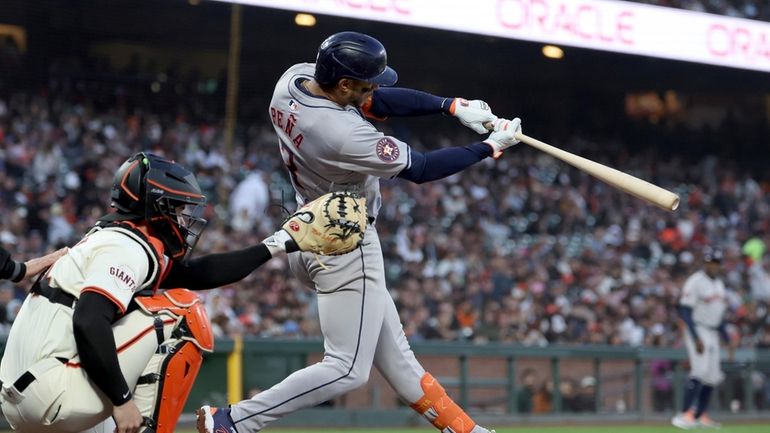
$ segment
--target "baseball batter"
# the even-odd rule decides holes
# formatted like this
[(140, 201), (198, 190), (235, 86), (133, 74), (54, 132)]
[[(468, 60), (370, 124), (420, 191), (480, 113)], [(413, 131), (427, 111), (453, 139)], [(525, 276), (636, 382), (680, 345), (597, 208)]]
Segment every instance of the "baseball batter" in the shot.
[(727, 308), (725, 286), (719, 276), (723, 254), (718, 250), (708, 249), (704, 255), (705, 268), (693, 274), (685, 281), (679, 305), (680, 316), (684, 325), (684, 339), (691, 367), (690, 376), (685, 388), (683, 408), (684, 412), (676, 415), (672, 420), (672, 425), (685, 429), (701, 426), (710, 427), (720, 426), (706, 414), (712, 391), (723, 379), (723, 374), (720, 368), (720, 337), (726, 343), (730, 342), (725, 326), (724, 315)]
[[(212, 288), (240, 280), (278, 252), (304, 250), (302, 241), (323, 247), (323, 238), (316, 242), (306, 224), (296, 215), (288, 220), (294, 234), (290, 235), (284, 228), (254, 247), (186, 260), (206, 223), (197, 214), (206, 201), (193, 174), (175, 163), (152, 154), (140, 153), (126, 161), (116, 174), (112, 191), (112, 204), (116, 211), (106, 216), (33, 286), (12, 326), (0, 367), (2, 412), (16, 431), (33, 433), (62, 432), (136, 433), (143, 427), (145, 432), (172, 433), (202, 361), (201, 350), (213, 350), (213, 336), (202, 304), (192, 292), (179, 288), (155, 294), (158, 288), (186, 287), (195, 290)], [(307, 219), (327, 223), (326, 216), (314, 216)]]
[[(515, 144), (514, 132), (521, 130), (519, 119), (510, 120), (498, 119), (485, 102), (439, 97), (411, 89), (383, 87), (395, 84), (398, 74), (387, 65), (385, 48), (375, 39), (361, 33), (343, 32), (332, 35), (321, 44), (315, 64), (303, 63), (290, 67), (278, 81), (270, 104), (269, 113), (279, 140), (280, 151), (289, 173), (299, 205), (330, 191), (351, 191), (367, 197), (370, 225), (360, 248), (346, 255), (318, 259), (310, 254), (295, 254), (288, 258), (293, 273), (316, 291), (321, 329), (324, 337), (325, 355), (322, 361), (295, 372), (280, 383), (250, 399), (225, 408), (202, 407), (198, 414), (199, 433), (243, 433), (260, 431), (270, 422), (299, 409), (313, 406), (366, 384), (373, 364), (388, 381), (401, 398), (443, 432), (464, 433), (486, 433), (490, 431), (475, 423), (447, 394), (434, 377), (423, 369), (411, 350), (403, 331), (396, 308), (386, 286), (382, 252), (375, 224), (381, 204), (379, 179), (399, 178), (418, 183), (444, 178), (460, 171)], [(486, 123), (494, 124), (494, 132), (483, 142), (420, 153), (396, 138), (379, 132), (367, 119), (440, 113), (452, 115), (480, 134), (487, 132)]]

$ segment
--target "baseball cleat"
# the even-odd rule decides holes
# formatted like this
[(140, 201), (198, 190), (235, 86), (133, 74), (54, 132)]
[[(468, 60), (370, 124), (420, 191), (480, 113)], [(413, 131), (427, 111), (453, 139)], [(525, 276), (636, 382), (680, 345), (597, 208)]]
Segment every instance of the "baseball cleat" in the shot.
[[(495, 430), (489, 429), (484, 428), (479, 425), (475, 425), (474, 428), (468, 433), (495, 433)], [(446, 430), (450, 430), (448, 427)]]
[(196, 413), (196, 425), (198, 433), (237, 433), (231, 418), (230, 415), (230, 409), (226, 408), (214, 408), (204, 404)]
[(696, 428), (699, 426), (698, 421), (696, 420), (691, 412), (684, 412), (686, 413), (681, 413), (672, 418), (671, 423), (672, 425), (681, 429), (688, 430)]
[(720, 429), (721, 428), (721, 424), (720, 423), (715, 421), (706, 414), (704, 413), (698, 418), (697, 422), (700, 427), (716, 429)]

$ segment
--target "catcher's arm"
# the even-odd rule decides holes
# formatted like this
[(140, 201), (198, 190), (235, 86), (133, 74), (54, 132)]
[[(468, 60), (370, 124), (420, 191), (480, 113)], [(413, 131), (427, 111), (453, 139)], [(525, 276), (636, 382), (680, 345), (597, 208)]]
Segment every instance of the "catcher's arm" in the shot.
[(346, 193), (331, 193), (320, 197), (300, 209), (287, 220), (278, 231), (257, 245), (234, 251), (207, 255), (195, 258), (185, 263), (173, 261), (171, 267), (161, 284), (163, 288), (185, 287), (191, 290), (203, 290), (218, 287), (241, 280), (278, 253), (284, 252), (307, 251), (323, 255), (334, 255), (346, 253), (356, 248), (362, 239), (366, 226), (366, 209), (365, 200)]
[(282, 251), (289, 253), (297, 251), (304, 251), (322, 255), (338, 255), (347, 253), (358, 247), (363, 239), (367, 224), (366, 199), (350, 193), (340, 192), (333, 192), (324, 195), (308, 203), (288, 218), (277, 232), (263, 241), (272, 254)]

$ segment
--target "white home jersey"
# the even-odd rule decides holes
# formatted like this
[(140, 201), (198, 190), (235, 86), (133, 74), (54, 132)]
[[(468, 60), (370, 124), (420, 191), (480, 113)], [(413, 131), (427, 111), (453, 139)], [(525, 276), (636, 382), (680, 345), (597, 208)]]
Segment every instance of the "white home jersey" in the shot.
[(712, 279), (702, 270), (690, 276), (686, 281), (683, 288), (680, 303), (681, 305), (691, 307), (693, 311), (693, 320), (697, 325), (701, 325), (713, 329), (718, 327), (722, 321), (727, 307), (726, 293), (724, 284), (720, 278)]
[(140, 243), (130, 237), (130, 232), (120, 229), (107, 228), (91, 233), (54, 264), (49, 273), (51, 286), (58, 287), (78, 298), (83, 291), (96, 291), (110, 299), (124, 312), (136, 292), (147, 287), (147, 276), (151, 266), (148, 255)]
[(315, 64), (303, 63), (292, 66), (278, 81), (270, 105), (270, 116), (279, 140), (281, 154), (288, 170), (300, 205), (331, 191), (345, 191), (354, 192), (366, 197), (369, 216), (375, 217), (381, 205), (378, 177), (393, 178), (410, 165), (410, 152), (407, 144), (393, 137), (385, 135), (368, 122), (358, 108), (353, 106), (342, 107), (328, 99), (310, 94), (301, 83), (314, 77)]

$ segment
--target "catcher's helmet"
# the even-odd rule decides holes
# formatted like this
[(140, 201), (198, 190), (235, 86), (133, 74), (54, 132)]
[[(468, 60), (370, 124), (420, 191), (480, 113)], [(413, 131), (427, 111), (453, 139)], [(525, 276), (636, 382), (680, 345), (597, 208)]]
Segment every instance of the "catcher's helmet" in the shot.
[(206, 224), (206, 220), (200, 217), (206, 200), (194, 175), (177, 163), (149, 153), (138, 153), (124, 162), (115, 175), (111, 195), (111, 206), (117, 209), (117, 213), (102, 219), (111, 221), (144, 219), (153, 230), (153, 235), (161, 239), (166, 249), (166, 254), (173, 259), (189, 256)]
[(320, 45), (316, 59), (315, 80), (324, 85), (331, 85), (341, 78), (352, 78), (384, 86), (391, 86), (396, 83), (398, 76), (395, 70), (387, 66), (387, 55), (384, 46), (376, 39), (365, 34), (347, 31), (334, 34), (329, 37)]

